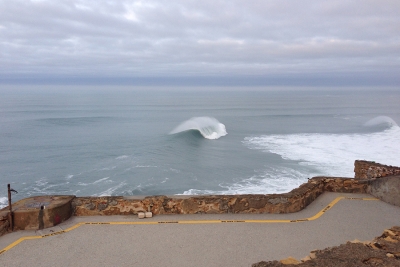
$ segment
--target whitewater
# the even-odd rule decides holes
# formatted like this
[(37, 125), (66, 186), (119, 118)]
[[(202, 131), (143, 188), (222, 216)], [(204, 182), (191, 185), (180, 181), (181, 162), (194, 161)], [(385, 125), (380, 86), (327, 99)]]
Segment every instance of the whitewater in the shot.
[(184, 90), (132, 89), (102, 88), (97, 91), (93, 88), (62, 88), (6, 90), (0, 88), (2, 95), (0, 102), (0, 205), (7, 205), (7, 183), (19, 193), (13, 195), (13, 201), (34, 195), (55, 194), (86, 196), (127, 195), (263, 194), (288, 192), (316, 175), (353, 177), (354, 160), (368, 160), (390, 165), (400, 165), (400, 110), (399, 105), (400, 89), (363, 88), (341, 90), (337, 88), (329, 89), (314, 88), (298, 90), (239, 88), (229, 90), (188, 88)]

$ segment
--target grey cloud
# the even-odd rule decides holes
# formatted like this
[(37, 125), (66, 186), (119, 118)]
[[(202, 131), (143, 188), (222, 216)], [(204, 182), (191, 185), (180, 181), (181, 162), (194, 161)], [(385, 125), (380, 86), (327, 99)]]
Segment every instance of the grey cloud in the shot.
[(252, 76), (268, 77), (272, 74), (281, 77), (301, 73), (317, 77), (322, 72), (333, 77), (340, 75), (346, 76), (346, 72), (355, 72), (376, 73), (376, 79), (380, 80), (379, 73), (385, 72), (389, 75), (400, 72), (400, 40), (398, 33), (400, 29), (400, 3), (396, 0), (373, 1), (369, 0), (346, 1), (342, 0), (334, 1), (235, 1), (112, 1), (58, 0), (46, 1), (0, 0), (0, 81), (17, 81), (19, 77), (70, 77), (125, 77), (129, 80), (135, 77), (213, 77), (218, 76), (225, 77)]

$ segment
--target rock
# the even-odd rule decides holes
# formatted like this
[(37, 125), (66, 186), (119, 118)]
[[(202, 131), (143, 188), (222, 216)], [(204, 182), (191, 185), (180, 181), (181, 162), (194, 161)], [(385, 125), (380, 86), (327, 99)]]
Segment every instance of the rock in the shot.
[(96, 208), (95, 204), (91, 203), (85, 205), (86, 209), (93, 210)]
[(385, 238), (383, 239), (389, 242), (396, 242), (398, 241), (394, 239), (389, 236), (388, 236)]
[(285, 265), (292, 264), (296, 264), (294, 265), (301, 263), (298, 260), (292, 257), (288, 257), (288, 258), (281, 260), (280, 262)]
[(281, 198), (277, 198), (269, 199), (268, 201), (269, 203), (274, 204), (286, 203), (288, 202), (287, 198), (279, 197)]
[(320, 250), (312, 251), (309, 256), (304, 258), (301, 263), (297, 263), (284, 260), (280, 261), (261, 262), (253, 264), (254, 267), (284, 267), (288, 264), (298, 265), (302, 267), (313, 267), (317, 266), (330, 267), (368, 266), (384, 266), (391, 267), (400, 266), (400, 227), (395, 226), (390, 229), (385, 231), (382, 235), (369, 242), (359, 242), (358, 240), (352, 242), (348, 242), (339, 246)]
[(98, 205), (98, 210), (101, 211), (105, 210), (108, 206), (108, 204), (106, 203), (102, 203)]

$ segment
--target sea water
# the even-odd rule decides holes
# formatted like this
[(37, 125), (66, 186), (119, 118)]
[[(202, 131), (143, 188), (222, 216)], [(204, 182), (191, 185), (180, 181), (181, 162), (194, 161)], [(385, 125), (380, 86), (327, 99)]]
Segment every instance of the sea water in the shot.
[(319, 175), (353, 177), (354, 159), (369, 160), (390, 165), (400, 165), (400, 90), (375, 88), (342, 89), (310, 88), (293, 89), (279, 88), (166, 88), (74, 87), (49, 87), (43, 88), (2, 88), (0, 102), (0, 204), (4, 206), (7, 202), (7, 184), (17, 191), (13, 196), (13, 200), (44, 194), (62, 194), (84, 196), (129, 195), (218, 194), (262, 194), (287, 192), (305, 182), (311, 177)]

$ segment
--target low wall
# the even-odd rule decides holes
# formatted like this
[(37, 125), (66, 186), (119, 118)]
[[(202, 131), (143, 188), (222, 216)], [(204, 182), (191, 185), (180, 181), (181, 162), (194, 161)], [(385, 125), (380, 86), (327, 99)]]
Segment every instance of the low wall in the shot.
[(9, 212), (7, 211), (0, 211), (0, 236), (4, 235), (9, 229), (10, 224), (9, 221)]
[(290, 213), (302, 210), (324, 192), (362, 193), (366, 193), (367, 185), (352, 178), (330, 177), (314, 177), (304, 184), (288, 193), (280, 194), (256, 195), (242, 195), (176, 196), (162, 196), (134, 197), (111, 196), (103, 197), (77, 197), (72, 201), (73, 211), (73, 215), (78, 216), (103, 215), (121, 215), (136, 214), (139, 212), (150, 211), (154, 214), (199, 214), (203, 213), (207, 214), (220, 213)]
[[(154, 215), (163, 214), (179, 214), (246, 213), (287, 213), (298, 212), (314, 201), (318, 196), (325, 192), (358, 193), (368, 193), (389, 203), (400, 206), (400, 168), (366, 161), (356, 160), (355, 165), (355, 178), (331, 177), (315, 177), (288, 193), (278, 194), (225, 195), (167, 196), (149, 196), (143, 197), (133, 196), (129, 197), (119, 196), (93, 197), (77, 197), (71, 196), (70, 204), (72, 215), (77, 216), (108, 215), (131, 215), (140, 212), (151, 211)], [(9, 231), (8, 211), (6, 207), (0, 211), (0, 236)], [(43, 210), (43, 217), (36, 216), (34, 227), (43, 219), (42, 228), (49, 227), (44, 221), (47, 217), (55, 225), (63, 220), (60, 216), (46, 216)], [(20, 200), (21, 204), (27, 200)], [(14, 217), (18, 215), (15, 210)], [(23, 227), (16, 227), (22, 230)]]
[(400, 206), (400, 169), (399, 167), (384, 165), (369, 161), (356, 160), (354, 165), (355, 179), (361, 181), (365, 181), (368, 185), (367, 189), (367, 193), (384, 201), (393, 205)]
[(35, 230), (47, 228), (54, 226), (70, 218), (72, 212), (71, 207), (72, 207), (71, 203), (75, 196), (64, 196), (60, 195), (56, 196), (47, 195), (43, 196), (37, 196), (24, 199), (18, 201), (12, 205), (13, 213), (13, 224), (14, 230)]
[[(53, 226), (67, 219), (70, 215), (77, 216), (110, 215), (131, 215), (150, 210), (154, 214), (199, 214), (204, 213), (208, 214), (219, 213), (290, 213), (302, 210), (324, 192), (366, 193), (367, 183), (352, 178), (330, 177), (315, 177), (288, 193), (281, 194), (251, 195), (210, 195), (188, 196), (152, 196), (140, 197), (136, 196), (128, 197), (118, 196), (96, 197), (54, 196), (38, 196), (21, 200), (13, 204), (14, 230), (33, 229), (41, 229)], [(8, 206), (0, 210), (0, 236), (10, 230)], [(62, 200), (62, 210), (58, 209)], [(45, 209), (38, 208), (45, 204)]]
[(390, 166), (377, 163), (369, 161), (357, 160), (356, 160), (354, 165), (355, 179), (369, 179), (378, 178), (396, 175), (400, 175), (400, 167)]
[(70, 218), (72, 214), (72, 201), (76, 196), (54, 196), (47, 195), (43, 196), (38, 196), (22, 199), (12, 204), (13, 229), (10, 226), (10, 214), (9, 207), (6, 207), (0, 210), (0, 236), (10, 231), (15, 230), (38, 230), (54, 226)]
[(400, 207), (400, 176), (388, 176), (371, 181), (367, 189), (367, 192), (372, 195), (384, 201), (384, 202), (392, 204)]

